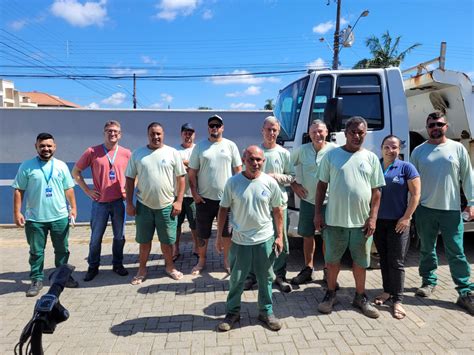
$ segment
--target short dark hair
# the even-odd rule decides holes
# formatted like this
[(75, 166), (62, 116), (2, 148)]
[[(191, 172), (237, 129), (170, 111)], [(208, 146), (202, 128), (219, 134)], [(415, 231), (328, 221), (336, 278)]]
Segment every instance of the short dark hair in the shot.
[(44, 133), (39, 133), (36, 138), (37, 143), (39, 141), (41, 141), (51, 139), (54, 141), (54, 137), (49, 133), (43, 132)]
[(367, 130), (368, 126), (367, 122), (363, 117), (359, 116), (351, 116), (347, 121), (345, 125), (345, 131), (347, 131), (352, 125), (356, 125), (363, 124), (366, 130)]
[(442, 118), (447, 122), (446, 117), (444, 113), (440, 111), (434, 111), (427, 116), (426, 123), (431, 119), (434, 120), (438, 120)]
[(163, 125), (162, 127), (161, 123), (155, 121), (153, 122), (152, 122), (148, 125), (147, 130), (148, 133), (150, 129), (157, 126), (162, 128), (163, 130)]

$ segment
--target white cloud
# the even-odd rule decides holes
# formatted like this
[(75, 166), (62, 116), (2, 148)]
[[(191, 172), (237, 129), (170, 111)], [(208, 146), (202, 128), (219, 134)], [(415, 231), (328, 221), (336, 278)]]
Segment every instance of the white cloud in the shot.
[(73, 26), (84, 27), (95, 25), (100, 27), (103, 26), (107, 18), (106, 0), (101, 0), (97, 2), (87, 1), (83, 4), (76, 0), (55, 0), (51, 8), (51, 12), (56, 16), (62, 18)]
[(143, 55), (141, 58), (143, 62), (143, 63), (147, 64), (156, 65), (159, 63), (157, 62), (159, 61), (155, 60), (149, 56), (147, 56)]
[(230, 106), (231, 109), (255, 109), (256, 107), (256, 105), (251, 103), (246, 103), (240, 102), (242, 103), (231, 103)]
[(217, 85), (240, 84), (246, 84), (253, 85), (260, 84), (266, 82), (276, 83), (280, 82), (280, 79), (276, 77), (257, 77), (250, 75), (248, 71), (242, 70), (234, 70), (231, 74), (233, 76), (217, 76), (210, 79), (212, 83)]
[(91, 109), (99, 109), (100, 107), (100, 105), (95, 102), (93, 102), (89, 104), (84, 108)]
[(227, 93), (226, 96), (229, 97), (234, 97), (251, 96), (260, 95), (261, 91), (261, 88), (257, 86), (251, 86), (246, 89), (247, 90), (241, 91), (239, 91), (231, 93)]
[(17, 31), (21, 30), (24, 26), (25, 27), (28, 22), (27, 20), (17, 20), (9, 23), (9, 27), (14, 30)]
[(199, 4), (199, 0), (161, 0), (156, 6), (158, 12), (156, 15), (157, 18), (169, 21), (173, 21), (178, 16), (186, 16), (191, 15)]
[[(326, 21), (328, 22), (321, 23), (313, 27), (312, 32), (313, 30), (313, 33), (321, 34), (325, 34), (331, 30), (335, 29), (335, 22), (333, 21)], [(344, 26), (344, 25), (348, 24), (348, 22), (345, 18), (341, 18), (340, 21), (340, 26)]]
[(317, 58), (317, 59), (311, 62), (306, 64), (307, 67), (312, 69), (323, 68), (327, 67), (328, 66), (326, 62), (321, 58)]
[(109, 105), (117, 106), (123, 103), (127, 95), (121, 92), (118, 92), (111, 95), (111, 96), (101, 101), (103, 103)]
[(159, 96), (161, 96), (163, 102), (170, 103), (172, 102), (174, 98), (170, 95), (165, 93), (163, 93)]
[(202, 17), (205, 20), (209, 20), (213, 18), (214, 14), (213, 14), (212, 10), (211, 10), (208, 9), (203, 12)]
[(145, 69), (140, 69), (120, 68), (112, 68), (111, 71), (112, 74), (117, 75), (134, 75), (132, 74), (140, 75), (147, 74), (148, 71)]

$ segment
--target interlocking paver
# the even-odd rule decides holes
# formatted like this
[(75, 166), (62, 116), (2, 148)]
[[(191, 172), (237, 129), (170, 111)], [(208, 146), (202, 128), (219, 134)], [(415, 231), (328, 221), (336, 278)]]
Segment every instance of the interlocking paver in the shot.
[[(322, 300), (325, 291), (320, 283), (322, 263), (319, 252), (316, 260), (318, 280), (285, 295), (274, 289), (274, 307), (276, 315), (283, 320), (284, 328), (277, 333), (264, 328), (257, 319), (257, 290), (244, 292), (242, 299), (241, 320), (230, 333), (216, 333), (216, 326), (225, 313), (225, 302), (228, 290), (228, 277), (224, 272), (220, 256), (210, 250), (208, 267), (200, 277), (192, 277), (189, 273), (196, 260), (192, 255), (189, 232), (183, 234), (181, 257), (175, 265), (185, 273), (183, 280), (177, 282), (168, 278), (164, 272), (164, 262), (157, 242), (153, 245), (147, 280), (142, 285), (133, 286), (128, 283), (138, 267), (138, 248), (134, 241), (134, 225), (127, 225), (126, 232), (128, 241), (125, 247), (125, 263), (130, 272), (130, 277), (121, 277), (111, 272), (111, 233), (108, 229), (104, 240), (102, 266), (99, 274), (93, 281), (86, 283), (81, 280), (87, 268), (86, 259), (90, 229), (84, 226), (76, 227), (71, 234), (71, 263), (76, 266), (75, 274), (81, 285), (80, 289), (66, 289), (60, 299), (72, 315), (68, 321), (58, 325), (55, 334), (43, 336), (46, 354), (144, 354), (149, 353), (172, 354), (313, 354), (318, 353), (338, 354), (442, 353), (447, 354), (474, 353), (474, 318), (461, 310), (453, 303), (457, 298), (444, 255), (440, 257), (439, 286), (431, 299), (421, 299), (413, 295), (420, 282), (417, 272), (417, 250), (411, 249), (407, 263), (405, 307), (408, 315), (403, 321), (393, 319), (388, 306), (380, 307), (381, 317), (375, 320), (367, 318), (351, 306), (354, 293), (354, 284), (351, 271), (345, 266), (340, 274), (341, 289), (337, 296), (340, 302), (329, 316), (317, 313), (317, 304)], [(0, 250), (2, 254), (0, 265), (0, 353), (11, 353), (23, 327), (29, 319), (36, 300), (24, 297), (24, 293), (28, 286), (28, 249), (22, 230), (0, 228)], [(372, 270), (367, 273), (368, 294), (371, 299), (381, 291), (381, 279), (379, 270)], [(288, 265), (289, 279), (298, 273), (302, 263), (302, 250), (293, 248)], [(50, 243), (47, 247), (45, 270), (47, 274), (52, 271), (54, 258)], [(474, 260), (474, 242), (470, 241), (466, 246), (469, 261)]]

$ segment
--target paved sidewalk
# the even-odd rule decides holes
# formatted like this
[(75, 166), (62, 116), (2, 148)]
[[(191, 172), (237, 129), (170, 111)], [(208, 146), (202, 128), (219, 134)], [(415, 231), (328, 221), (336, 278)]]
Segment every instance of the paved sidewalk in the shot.
[[(192, 255), (189, 232), (183, 235), (181, 256), (176, 266), (186, 274), (183, 280), (177, 282), (166, 276), (158, 242), (153, 245), (147, 280), (141, 285), (133, 286), (128, 283), (136, 272), (138, 264), (138, 248), (134, 240), (134, 226), (127, 226), (127, 243), (125, 247), (125, 263), (130, 272), (129, 277), (120, 277), (111, 271), (111, 233), (109, 227), (104, 242), (102, 264), (99, 275), (91, 282), (82, 282), (87, 266), (89, 227), (77, 227), (72, 231), (70, 263), (76, 266), (75, 276), (80, 282), (80, 289), (65, 289), (60, 301), (71, 312), (70, 320), (58, 325), (54, 335), (43, 335), (45, 354), (94, 354), (98, 353), (129, 354), (214, 354), (237, 353), (273, 354), (358, 353), (462, 354), (474, 353), (474, 318), (453, 304), (457, 296), (443, 255), (440, 260), (442, 265), (439, 270), (440, 283), (432, 299), (421, 299), (414, 296), (414, 290), (421, 284), (417, 272), (417, 252), (412, 248), (407, 264), (405, 308), (408, 314), (406, 318), (400, 321), (393, 319), (387, 307), (381, 307), (381, 318), (374, 320), (366, 318), (351, 306), (354, 289), (352, 274), (347, 268), (340, 273), (341, 289), (338, 293), (339, 303), (331, 315), (320, 315), (316, 309), (325, 294), (319, 281), (303, 286), (289, 294), (283, 294), (275, 289), (273, 294), (275, 314), (283, 320), (284, 326), (278, 333), (265, 329), (257, 320), (257, 291), (245, 291), (243, 296), (242, 319), (235, 329), (227, 333), (217, 333), (216, 327), (224, 312), (228, 283), (221, 259), (215, 252), (210, 253), (206, 272), (200, 277), (191, 277), (190, 272), (196, 260)], [(0, 251), (2, 256), (0, 266), (0, 354), (11, 354), (23, 327), (31, 317), (36, 298), (26, 298), (24, 293), (28, 287), (28, 248), (21, 229), (0, 229)], [(367, 275), (368, 293), (371, 299), (381, 291), (380, 270), (370, 270)], [(301, 267), (303, 258), (301, 249), (292, 252), (289, 262), (289, 277), (295, 276)], [(51, 243), (47, 244), (45, 272), (51, 272), (54, 258)], [(469, 261), (474, 263), (474, 235), (470, 234), (466, 246)], [(317, 254), (318, 270), (321, 270), (321, 257)]]

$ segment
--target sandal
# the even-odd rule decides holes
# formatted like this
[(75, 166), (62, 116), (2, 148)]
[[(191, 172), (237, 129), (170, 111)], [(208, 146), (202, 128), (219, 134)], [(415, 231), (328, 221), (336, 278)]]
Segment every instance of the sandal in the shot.
[(392, 312), (393, 318), (400, 320), (403, 319), (406, 315), (406, 313), (400, 303), (395, 303), (393, 307), (393, 314)]
[(146, 279), (146, 275), (137, 275), (132, 278), (131, 283), (133, 285), (138, 285), (143, 283)]
[(183, 277), (183, 273), (175, 269), (170, 272), (166, 271), (166, 274), (170, 277), (175, 280), (181, 280)]
[(199, 264), (195, 265), (192, 269), (191, 274), (195, 276), (200, 275), (200, 273), (201, 273), (203, 269), (204, 271), (205, 266), (201, 266)]
[(375, 305), (379, 305), (379, 306), (384, 304), (391, 299), (391, 295), (385, 292), (384, 292), (376, 297), (375, 297), (374, 301), (373, 301)]

